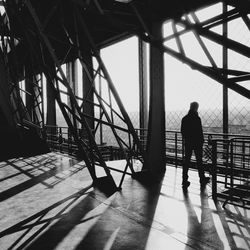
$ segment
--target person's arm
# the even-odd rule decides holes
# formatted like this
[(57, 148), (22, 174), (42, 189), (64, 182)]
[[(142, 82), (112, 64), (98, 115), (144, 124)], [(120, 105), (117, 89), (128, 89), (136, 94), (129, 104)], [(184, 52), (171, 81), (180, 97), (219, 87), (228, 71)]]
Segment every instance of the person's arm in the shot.
[(202, 124), (201, 119), (199, 119), (200, 121), (200, 131), (201, 135), (202, 143), (204, 143), (204, 137)]
[(181, 124), (181, 133), (184, 140), (185, 138), (185, 130), (184, 119), (182, 119)]

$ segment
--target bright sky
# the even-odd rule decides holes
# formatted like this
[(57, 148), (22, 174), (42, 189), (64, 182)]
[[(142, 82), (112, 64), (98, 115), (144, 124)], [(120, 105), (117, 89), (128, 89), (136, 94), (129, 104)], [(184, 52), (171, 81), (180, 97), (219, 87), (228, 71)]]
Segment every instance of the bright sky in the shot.
[(133, 37), (124, 41), (103, 49), (101, 53), (102, 58), (114, 83), (125, 106), (128, 111), (137, 111), (139, 108), (139, 82), (138, 59), (138, 41), (136, 37)]

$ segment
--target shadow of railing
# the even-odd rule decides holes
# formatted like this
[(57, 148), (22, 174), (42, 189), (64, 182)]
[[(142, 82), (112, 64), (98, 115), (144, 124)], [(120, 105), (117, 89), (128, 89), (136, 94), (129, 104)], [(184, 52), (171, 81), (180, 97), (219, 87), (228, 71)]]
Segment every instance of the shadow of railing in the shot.
[(223, 226), (225, 234), (229, 243), (231, 247), (231, 249), (246, 249), (244, 250), (250, 249), (250, 210), (245, 208), (240, 207), (236, 205), (230, 204), (228, 204), (226, 209), (222, 209), (222, 203), (218, 202), (217, 206), (216, 206), (221, 223)]

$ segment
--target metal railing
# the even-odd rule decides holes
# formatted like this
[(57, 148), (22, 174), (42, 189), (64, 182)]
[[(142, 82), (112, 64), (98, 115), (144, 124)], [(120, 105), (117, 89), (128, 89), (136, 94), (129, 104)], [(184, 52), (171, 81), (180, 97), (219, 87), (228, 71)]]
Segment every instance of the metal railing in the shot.
[[(236, 204), (243, 207), (250, 208), (250, 136), (240, 136), (242, 137), (237, 137), (226, 140), (212, 140), (212, 165), (211, 169), (212, 175), (212, 194), (214, 199), (223, 198), (225, 201), (223, 205), (224, 207), (227, 203)], [(223, 148), (223, 151), (220, 149)]]
[[(166, 130), (165, 133), (166, 162), (174, 164), (176, 167), (183, 164), (184, 157), (184, 144), (182, 138), (181, 132), (176, 130)], [(203, 157), (203, 162), (205, 166), (212, 164), (212, 143), (211, 145), (212, 140), (229, 140), (240, 136), (236, 134), (210, 133), (206, 132), (204, 134)], [(142, 144), (145, 150), (147, 143), (147, 129), (136, 129), (137, 133)], [(220, 162), (223, 158), (223, 152), (225, 145), (218, 145), (218, 152), (222, 152), (218, 156)], [(250, 136), (245, 135), (241, 135), (242, 138), (250, 138)], [(194, 156), (192, 156), (193, 164), (194, 162)], [(195, 166), (195, 164), (192, 165)]]
[[(210, 172), (212, 176), (212, 195), (214, 199), (221, 198), (225, 199), (224, 205), (227, 203), (238, 203), (240, 201), (244, 207), (250, 206), (249, 184), (250, 182), (250, 136), (246, 135), (211, 133), (204, 133), (203, 162), (205, 170)], [(79, 157), (77, 146), (73, 139), (72, 135), (67, 127), (57, 127), (47, 126), (45, 129), (46, 139), (48, 144), (51, 149)], [(181, 134), (179, 131), (173, 131), (167, 130), (165, 134), (166, 148), (166, 163), (172, 164), (176, 167), (182, 165), (184, 158), (184, 146)], [(120, 149), (116, 146), (104, 144), (98, 146), (99, 148), (104, 160), (109, 161), (123, 159), (124, 156)], [(146, 150), (147, 142), (147, 129), (136, 129), (139, 138), (143, 148)], [(139, 151), (137, 151), (136, 144), (133, 144), (132, 149), (134, 159), (140, 159)], [(196, 168), (194, 155), (190, 167)], [(84, 138), (84, 135), (82, 130), (78, 128), (78, 134)]]
[[(74, 139), (68, 127), (46, 126), (45, 129), (46, 141), (51, 150), (58, 151), (62, 153), (65, 153), (74, 156), (78, 158), (82, 158), (78, 151), (78, 147), (74, 140)], [(98, 146), (103, 158), (105, 161), (109, 161), (121, 159), (123, 158), (123, 154), (119, 147), (114, 146), (110, 145), (106, 145), (106, 143), (105, 143), (98, 145)], [(79, 136), (82, 140), (85, 140), (84, 135), (84, 131), (81, 129), (77, 129), (77, 132)]]
[[(69, 127), (46, 126), (45, 129), (46, 139), (48, 144), (51, 149), (77, 156), (78, 154), (78, 149), (76, 144), (68, 128)], [(172, 130), (167, 130), (165, 133), (166, 158), (166, 162), (174, 164), (176, 167), (182, 164), (184, 157), (184, 147), (182, 137), (180, 131)], [(223, 140), (229, 140), (240, 136), (236, 134), (209, 133), (204, 133), (203, 160), (204, 164), (212, 164), (212, 148), (211, 141), (214, 140), (220, 141)], [(111, 160), (122, 159), (122, 155), (118, 147), (113, 145), (108, 145), (104, 142), (103, 144), (98, 145), (103, 154), (106, 160)], [(139, 139), (144, 150), (146, 150), (147, 142), (147, 136), (148, 132), (147, 129), (136, 129)], [(218, 153), (221, 152), (218, 156), (218, 161), (222, 161), (223, 157), (222, 151), (223, 152), (225, 145), (218, 144)], [(133, 142), (131, 146), (134, 152), (134, 157), (139, 159), (140, 157), (139, 152), (136, 147), (136, 146)], [(79, 134), (80, 138), (84, 139), (84, 132), (82, 129), (78, 129), (77, 132)], [(250, 138), (250, 136), (245, 135), (240, 138)]]

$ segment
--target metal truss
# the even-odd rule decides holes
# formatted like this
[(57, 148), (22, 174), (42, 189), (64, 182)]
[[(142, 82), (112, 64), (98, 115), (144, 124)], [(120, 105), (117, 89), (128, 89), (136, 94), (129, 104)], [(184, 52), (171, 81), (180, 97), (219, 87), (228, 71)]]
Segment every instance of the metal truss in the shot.
[[(94, 40), (79, 10), (79, 6), (72, 3), (75, 19), (72, 21), (75, 23), (73, 33), (63, 20), (63, 15), (60, 21), (63, 32), (64, 40), (59, 37), (45, 33), (46, 26), (50, 24), (53, 14), (52, 12), (60, 5), (58, 1), (55, 9), (42, 19), (38, 15), (30, 0), (22, 2), (26, 6), (32, 25), (28, 24), (18, 16), (23, 33), (23, 38), (29, 46), (28, 53), (31, 59), (31, 66), (24, 76), (24, 78), (30, 88), (30, 94), (33, 99), (30, 106), (30, 112), (27, 112), (27, 102), (24, 106), (22, 99), (20, 98), (18, 104), (22, 103), (22, 107), (26, 108), (25, 114), (29, 115), (29, 120), (36, 124), (42, 128), (44, 124), (43, 119), (44, 112), (40, 107), (41, 101), (43, 100), (40, 81), (35, 73), (38, 68), (40, 75), (44, 74), (48, 82), (52, 87), (54, 95), (71, 133), (78, 147), (79, 153), (85, 162), (87, 167), (94, 182), (98, 180), (95, 167), (101, 166), (109, 180), (116, 186), (109, 169), (115, 170), (107, 165), (104, 160), (98, 144), (95, 139), (95, 135), (99, 127), (103, 125), (108, 126), (111, 130), (122, 153), (126, 163), (124, 169), (117, 170), (122, 174), (118, 187), (120, 189), (126, 174), (132, 175), (135, 173), (132, 160), (133, 152), (132, 139), (143, 156), (144, 154), (140, 142), (132, 124), (102, 59)], [(87, 94), (82, 98), (76, 95), (73, 90), (70, 82), (61, 66), (68, 61), (68, 54), (73, 50), (76, 52), (80, 61), (84, 71), (92, 85)], [(95, 85), (98, 76), (104, 78), (110, 95), (106, 101)], [(92, 56), (96, 59), (98, 66), (96, 70), (90, 67), (85, 61), (85, 55), (86, 51), (83, 44), (87, 43), (92, 52)], [(91, 116), (84, 112), (85, 105), (89, 103), (100, 110), (100, 117)], [(59, 58), (55, 51), (54, 42), (55, 40), (68, 48), (65, 53), (64, 57)], [(89, 125), (88, 120), (95, 121), (95, 126), (93, 130)], [(62, 94), (67, 95), (68, 104), (61, 99)], [(127, 136), (127, 141), (118, 134), (124, 132)], [(90, 95), (94, 93), (95, 101), (91, 100)], [(78, 124), (81, 124), (81, 131), (79, 133)], [(61, 88), (61, 84), (65, 87), (66, 91)], [(17, 8), (14, 1), (11, 4)], [(119, 126), (115, 123), (119, 119)], [(83, 34), (86, 41), (82, 40)], [(20, 80), (19, 76), (16, 81)], [(22, 110), (17, 107), (18, 111)], [(18, 91), (19, 96), (21, 91)]]
[[(243, 71), (231, 69), (227, 67), (220, 68), (216, 63), (214, 59), (202, 38), (206, 38), (224, 47), (228, 50), (231, 50), (246, 57), (250, 58), (250, 46), (238, 42), (227, 37), (227, 34), (218, 34), (210, 29), (222, 25), (227, 25), (230, 21), (241, 18), (250, 32), (250, 21), (249, 17), (250, 9), (242, 9), (241, 3), (235, 3), (232, 9), (224, 11), (224, 12), (205, 21), (201, 22), (193, 11), (190, 15), (184, 15), (181, 19), (173, 20), (172, 22), (173, 34), (168, 35), (161, 41), (157, 40), (153, 37), (147, 24), (139, 10), (131, 3), (132, 8), (139, 22), (145, 33), (140, 35), (144, 40), (158, 47), (166, 53), (187, 64), (192, 68), (201, 72), (243, 96), (250, 99), (250, 90), (240, 85), (241, 82), (250, 80), (250, 73)], [(180, 37), (188, 32), (193, 32), (200, 46), (211, 65), (207, 66), (201, 64), (193, 60), (187, 56)], [(174, 50), (165, 44), (166, 42), (173, 40), (177, 43), (178, 50)], [(180, 32), (176, 27), (181, 27)], [(192, 21), (190, 18), (191, 15)]]
[[(172, 21), (173, 33), (160, 40), (155, 39), (150, 32), (150, 17), (140, 10), (138, 2), (131, 1), (127, 4), (124, 12), (119, 8), (114, 11), (110, 11), (107, 4), (98, 0), (92, 1), (81, 1), (75, 0), (63, 1), (53, 1), (53, 7), (44, 15), (40, 15), (36, 10), (38, 2), (29, 0), (23, 1), (8, 0), (8, 7), (5, 1), (1, 1), (8, 11), (14, 11), (22, 36), (20, 40), (15, 40), (16, 35), (11, 33), (11, 27), (8, 31), (9, 35), (2, 35), (2, 52), (5, 56), (11, 78), (11, 97), (17, 120), (23, 126), (28, 123), (41, 128), (44, 126), (44, 119), (42, 83), (42, 74), (46, 77), (47, 82), (52, 87), (53, 93), (81, 155), (84, 160), (93, 180), (97, 180), (96, 166), (101, 166), (109, 179), (114, 182), (113, 178), (110, 172), (110, 168), (104, 160), (96, 138), (97, 131), (106, 126), (110, 129), (122, 153), (126, 163), (123, 170), (117, 170), (123, 174), (117, 187), (121, 189), (125, 174), (134, 174), (132, 159), (134, 152), (131, 141), (133, 140), (144, 161), (144, 152), (134, 128), (102, 59), (97, 44), (101, 45), (105, 42), (96, 41), (95, 33), (110, 32), (116, 40), (127, 35), (136, 34), (145, 41), (150, 43), (165, 52), (215, 80), (245, 97), (250, 98), (250, 90), (244, 87), (240, 83), (250, 79), (250, 73), (225, 67), (219, 67), (202, 38), (208, 39), (246, 57), (250, 58), (250, 47), (228, 38), (226, 34), (215, 33), (211, 29), (225, 24), (240, 17), (250, 31), (249, 10), (242, 8), (240, 3), (235, 2), (233, 8), (205, 21), (201, 22), (194, 12)], [(72, 61), (78, 58), (91, 86), (88, 92), (82, 97), (77, 96), (72, 87), (71, 81), (61, 66)], [(192, 31), (211, 65), (205, 66), (188, 57), (182, 42), (182, 35)], [(23, 43), (30, 63), (20, 72), (20, 67), (15, 62), (15, 49), (18, 42)], [(28, 87), (24, 90), (29, 104), (23, 102), (20, 92), (19, 81), (25, 80)], [(106, 86), (108, 90), (108, 98), (104, 97), (97, 85), (98, 78), (104, 79), (101, 84)], [(86, 105), (92, 105), (99, 110), (99, 116), (92, 116), (86, 112)], [(86, 59), (86, 55), (89, 51), (96, 60), (98, 68), (93, 68)], [(174, 39), (179, 49), (175, 50), (170, 48), (165, 43)], [(94, 29), (92, 25), (103, 21), (107, 22), (104, 32), (97, 24)], [(54, 25), (59, 32), (51, 33), (49, 27)], [(25, 19), (19, 12), (19, 6), (24, 9)], [(67, 103), (62, 99), (62, 95), (67, 95)], [(94, 122), (94, 129), (89, 125), (89, 121)], [(91, 16), (93, 12), (99, 18), (95, 19)], [(119, 134), (126, 134), (126, 139)], [(109, 36), (107, 42), (112, 42)], [(79, 123), (81, 127), (81, 132), (79, 132)], [(93, 11), (88, 14), (87, 10)], [(6, 36), (8, 41), (6, 45)], [(177, 29), (181, 26), (181, 30)]]
[[(39, 130), (44, 124), (44, 120), (43, 116), (44, 112), (43, 108), (42, 85), (41, 76), (33, 74), (28, 75), (24, 68), (21, 77), (18, 68), (17, 61), (17, 57), (14, 52), (10, 57), (9, 55), (9, 51), (15, 51), (14, 49), (16, 45), (19, 41), (15, 39), (9, 27), (6, 15), (0, 15), (2, 30), (5, 30), (5, 32), (1, 33), (1, 55), (7, 68), (8, 73), (9, 89), (5, 90), (9, 93), (9, 100), (11, 104), (13, 118), (16, 124), (20, 128), (27, 128), (31, 127)], [(20, 84), (22, 80), (24, 86), (24, 82), (25, 76), (28, 82), (25, 83), (29, 85), (29, 91), (25, 90), (28, 88), (24, 88)], [(2, 1), (2, 6), (6, 7), (6, 3)], [(25, 100), (30, 104), (25, 104), (24, 100)]]

